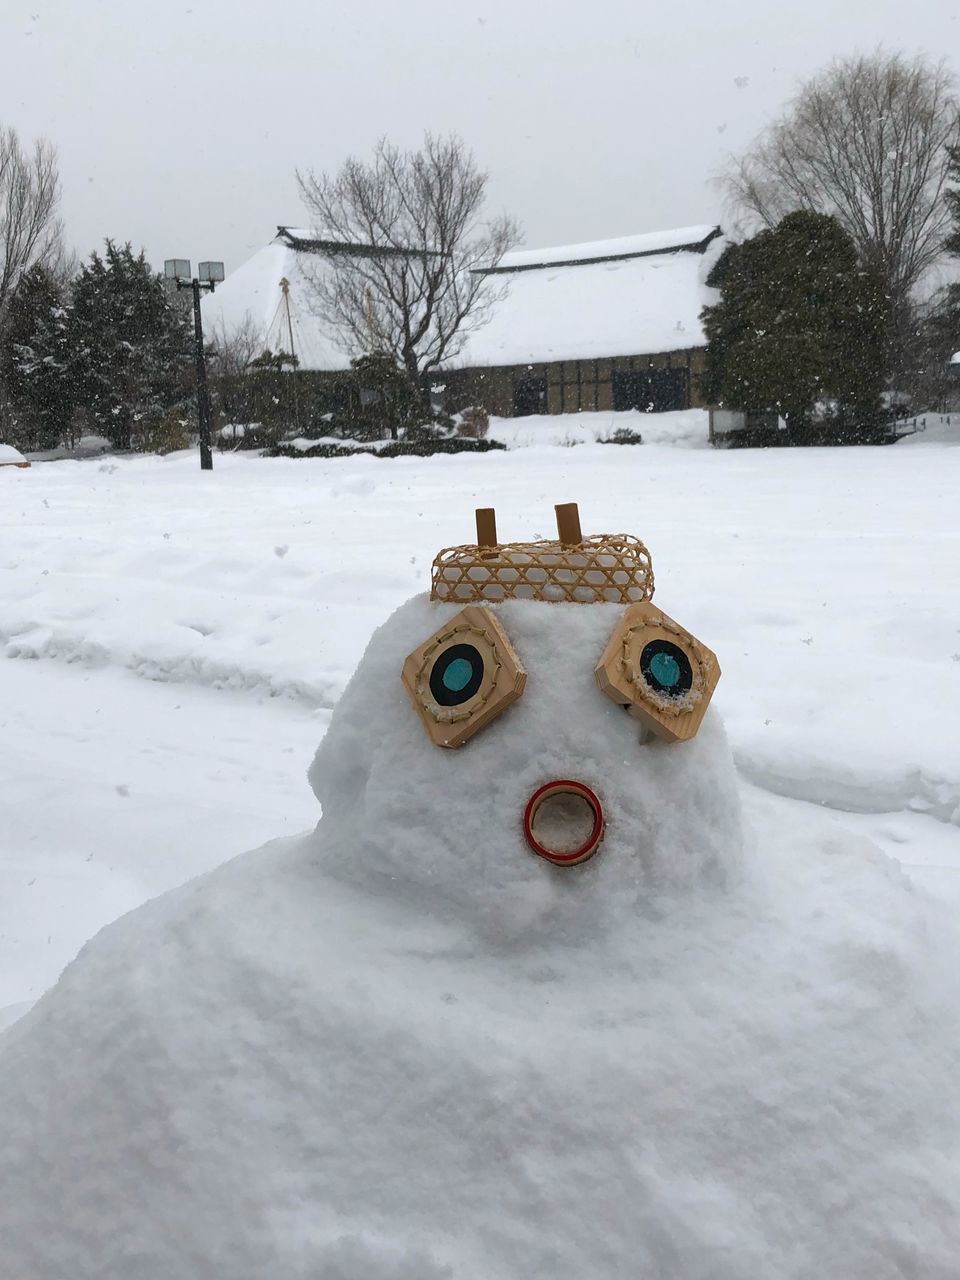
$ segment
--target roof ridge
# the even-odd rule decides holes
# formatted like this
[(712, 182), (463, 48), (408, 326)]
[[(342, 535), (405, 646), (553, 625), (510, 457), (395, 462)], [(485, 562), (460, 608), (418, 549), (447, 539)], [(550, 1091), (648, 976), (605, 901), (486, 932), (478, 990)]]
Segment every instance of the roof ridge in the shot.
[[(723, 233), (720, 224), (705, 225), (677, 229), (676, 233), (664, 232), (641, 233), (635, 236), (618, 237), (563, 246), (516, 250), (508, 252), (495, 267), (485, 269), (482, 274), (508, 273), (566, 266), (577, 266), (619, 261), (642, 257), (666, 255), (687, 251), (703, 253), (711, 242)], [(643, 242), (673, 235), (687, 237), (696, 232), (705, 233), (690, 239), (667, 240), (649, 247), (641, 247)], [(564, 252), (570, 256), (552, 257), (548, 255)], [(586, 254), (576, 254), (578, 249), (594, 251)], [(607, 243), (611, 248), (605, 252), (600, 247)]]

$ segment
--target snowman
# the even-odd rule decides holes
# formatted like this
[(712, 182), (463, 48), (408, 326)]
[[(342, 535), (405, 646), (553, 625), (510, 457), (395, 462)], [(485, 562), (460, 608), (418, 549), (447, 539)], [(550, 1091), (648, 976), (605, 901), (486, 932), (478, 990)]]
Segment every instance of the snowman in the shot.
[(88, 944), (51, 992), (0, 1040), (0, 1236), (4, 1276), (36, 1280), (151, 1280), (198, 1277), (352, 1280), (575, 1280), (950, 1277), (960, 1256), (957, 951), (954, 929), (877, 850), (842, 835), (824, 817), (797, 829), (771, 818), (760, 836), (745, 831), (731, 756), (711, 700), (721, 669), (709, 647), (654, 604), (651, 555), (635, 536), (582, 536), (575, 507), (559, 507), (556, 540), (500, 544), (492, 511), (478, 512), (477, 542), (438, 553), (429, 594), (406, 602), (372, 638), (309, 771), (324, 816), (313, 833), (247, 854), (124, 917)]

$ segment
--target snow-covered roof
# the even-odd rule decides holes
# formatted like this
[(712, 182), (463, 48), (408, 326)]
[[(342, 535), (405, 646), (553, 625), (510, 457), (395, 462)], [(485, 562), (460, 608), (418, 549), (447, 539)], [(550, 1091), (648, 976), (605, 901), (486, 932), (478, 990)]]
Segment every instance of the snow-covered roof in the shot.
[[(205, 336), (213, 341), (223, 332), (228, 336), (249, 321), (262, 338), (263, 346), (273, 353), (290, 352), (290, 331), (292, 327), (294, 351), (301, 369), (329, 371), (348, 369), (350, 356), (345, 346), (311, 311), (309, 274), (322, 269), (323, 259), (304, 246), (317, 238), (309, 232), (281, 227), (275, 238), (229, 275), (217, 289), (204, 297), (201, 304)], [(289, 282), (289, 324), (281, 284), (283, 278)]]
[(317, 239), (316, 233), (310, 229), (300, 228), (295, 228), (282, 225), (278, 227), (278, 238), (285, 238), (294, 242), (304, 244), (309, 244), (314, 243)]
[[(700, 225), (680, 229), (551, 248), (518, 250), (506, 255), (491, 274), (497, 284), (507, 286), (507, 296), (493, 308), (491, 321), (470, 335), (455, 365), (480, 367), (606, 356), (650, 354), (702, 346), (705, 340), (699, 318), (702, 307), (717, 296), (704, 282), (723, 242), (718, 226)], [(209, 339), (224, 331), (229, 334), (249, 320), (261, 335), (264, 347), (275, 353), (290, 351), (290, 327), (300, 370), (330, 371), (348, 369), (351, 352), (345, 339), (332, 332), (312, 310), (310, 276), (323, 269), (323, 258), (316, 249), (333, 247), (308, 229), (280, 226), (276, 238), (250, 258), (202, 301), (204, 327)], [(371, 253), (369, 245), (342, 245), (341, 253)], [(289, 325), (280, 280), (289, 281)]]
[(525, 250), (505, 255), (493, 278), (509, 287), (507, 296), (493, 310), (490, 322), (469, 336), (461, 362), (474, 368), (610, 356), (652, 354), (701, 346), (706, 343), (699, 315), (704, 305), (716, 299), (716, 291), (706, 287), (706, 278), (722, 246), (720, 227), (702, 226), (544, 250)]
[(686, 250), (701, 252), (712, 239), (719, 234), (719, 227), (712, 225), (700, 225), (691, 227), (541, 249), (522, 249), (506, 253), (495, 270), (499, 272), (526, 270), (541, 266), (579, 264)]

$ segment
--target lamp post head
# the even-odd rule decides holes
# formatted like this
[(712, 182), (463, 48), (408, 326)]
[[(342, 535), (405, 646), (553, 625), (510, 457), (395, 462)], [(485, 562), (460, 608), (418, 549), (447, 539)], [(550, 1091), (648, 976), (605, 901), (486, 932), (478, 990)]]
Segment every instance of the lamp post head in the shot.
[(169, 259), (164, 261), (164, 277), (171, 280), (187, 279), (191, 279), (191, 264), (190, 260), (184, 259)]
[(225, 278), (224, 265), (222, 261), (206, 261), (199, 263), (198, 269), (198, 277), (200, 281), (213, 284), (222, 282)]

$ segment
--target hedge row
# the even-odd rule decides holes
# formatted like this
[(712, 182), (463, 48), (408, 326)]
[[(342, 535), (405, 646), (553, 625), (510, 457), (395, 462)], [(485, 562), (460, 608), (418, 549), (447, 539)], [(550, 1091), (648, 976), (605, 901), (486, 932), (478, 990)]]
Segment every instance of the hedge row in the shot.
[(331, 458), (367, 454), (381, 458), (389, 458), (405, 456), (426, 457), (436, 454), (479, 453), (507, 448), (504, 444), (492, 440), (456, 437), (427, 440), (393, 441), (379, 449), (350, 445), (342, 447), (324, 442), (306, 450), (296, 449), (289, 445), (279, 445), (267, 451), (267, 456), (297, 458)]

